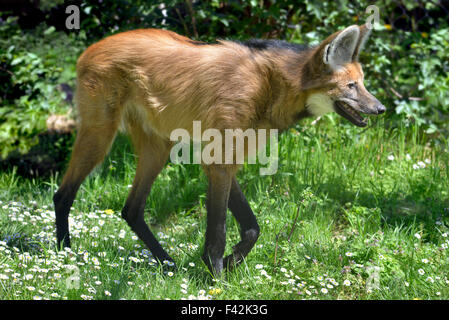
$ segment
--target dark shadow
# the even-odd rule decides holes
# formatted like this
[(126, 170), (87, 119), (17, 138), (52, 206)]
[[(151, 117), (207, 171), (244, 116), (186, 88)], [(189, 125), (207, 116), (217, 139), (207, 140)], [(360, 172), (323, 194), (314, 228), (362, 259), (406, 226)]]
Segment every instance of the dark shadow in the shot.
[(387, 225), (391, 227), (400, 227), (412, 225), (420, 225), (424, 230), (424, 236), (423, 241), (436, 241), (434, 230), (437, 220), (447, 219), (449, 216), (449, 199), (440, 198), (438, 191), (428, 192), (426, 197), (423, 191), (429, 182), (425, 180), (412, 181), (412, 190), (406, 190), (400, 187), (391, 192), (382, 192), (376, 191), (376, 195), (365, 191), (353, 190), (349, 187), (345, 186), (344, 181), (345, 180), (335, 177), (318, 186), (317, 194), (322, 197), (326, 196), (343, 208), (347, 202), (368, 208), (379, 208), (381, 211), (382, 225)]
[(49, 239), (37, 236), (31, 237), (25, 233), (21, 232), (18, 232), (10, 234), (0, 234), (0, 240), (6, 242), (7, 246), (17, 248), (21, 252), (27, 252), (31, 254), (38, 254), (43, 252), (45, 250), (42, 248), (52, 246), (53, 242)]
[(74, 134), (70, 133), (59, 134), (57, 133), (45, 132), (37, 135), (38, 143), (31, 148), (27, 153), (22, 154), (18, 151), (11, 152), (6, 159), (0, 159), (0, 171), (12, 171), (14, 167), (17, 168), (16, 173), (25, 178), (35, 178), (43, 180), (48, 179), (48, 177), (57, 172), (64, 170), (70, 156), (71, 148), (74, 142)]

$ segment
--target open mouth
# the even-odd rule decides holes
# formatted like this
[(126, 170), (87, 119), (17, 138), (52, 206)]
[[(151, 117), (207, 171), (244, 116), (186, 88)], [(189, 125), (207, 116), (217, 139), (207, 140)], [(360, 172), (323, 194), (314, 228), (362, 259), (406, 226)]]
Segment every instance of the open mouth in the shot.
[(345, 118), (351, 122), (355, 125), (361, 127), (365, 127), (367, 124), (366, 119), (365, 119), (359, 114), (361, 113), (357, 111), (352, 107), (348, 104), (342, 101), (335, 101), (334, 104), (335, 112), (341, 116)]

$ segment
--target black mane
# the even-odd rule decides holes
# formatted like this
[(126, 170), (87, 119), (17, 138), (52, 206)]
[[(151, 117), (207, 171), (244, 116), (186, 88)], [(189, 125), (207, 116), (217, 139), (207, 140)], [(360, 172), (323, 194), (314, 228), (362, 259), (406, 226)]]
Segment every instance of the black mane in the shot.
[(273, 49), (286, 50), (291, 50), (297, 52), (302, 52), (310, 48), (308, 45), (298, 44), (287, 42), (288, 41), (270, 39), (266, 40), (262, 39), (251, 39), (246, 41), (237, 41), (238, 43), (251, 49), (255, 51), (261, 51)]

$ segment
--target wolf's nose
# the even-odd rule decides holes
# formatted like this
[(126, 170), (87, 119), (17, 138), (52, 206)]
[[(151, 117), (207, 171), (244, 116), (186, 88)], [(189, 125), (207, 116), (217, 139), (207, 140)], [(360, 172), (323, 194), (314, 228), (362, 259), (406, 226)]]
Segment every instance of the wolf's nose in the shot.
[(380, 114), (384, 113), (386, 110), (385, 106), (381, 104), (377, 105), (377, 113)]

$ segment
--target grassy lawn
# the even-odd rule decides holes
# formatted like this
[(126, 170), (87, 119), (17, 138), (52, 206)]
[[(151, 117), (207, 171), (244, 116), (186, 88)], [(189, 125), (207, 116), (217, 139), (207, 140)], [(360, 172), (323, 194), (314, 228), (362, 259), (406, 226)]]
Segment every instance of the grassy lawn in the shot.
[[(46, 179), (24, 179), (12, 171), (0, 173), (0, 299), (416, 299), (449, 299), (449, 185), (448, 148), (429, 145), (416, 128), (391, 128), (382, 118), (368, 130), (339, 125), (336, 117), (326, 116), (313, 126), (309, 120), (279, 136), (279, 170), (274, 176), (260, 176), (258, 165), (247, 165), (239, 172), (238, 179), (259, 221), (262, 235), (243, 265), (213, 281), (201, 259), (206, 220), (206, 180), (199, 165), (168, 165), (155, 182), (146, 207), (146, 217), (154, 233), (175, 260), (179, 269), (173, 272), (152, 263), (151, 256), (119, 215), (134, 177), (135, 161), (130, 144), (125, 137), (118, 137), (108, 158), (83, 184), (75, 201), (70, 218), (72, 249), (58, 252), (55, 248), (54, 213), (52, 199), (62, 175)], [(229, 213), (227, 221), (227, 254), (239, 240), (238, 225)]]

